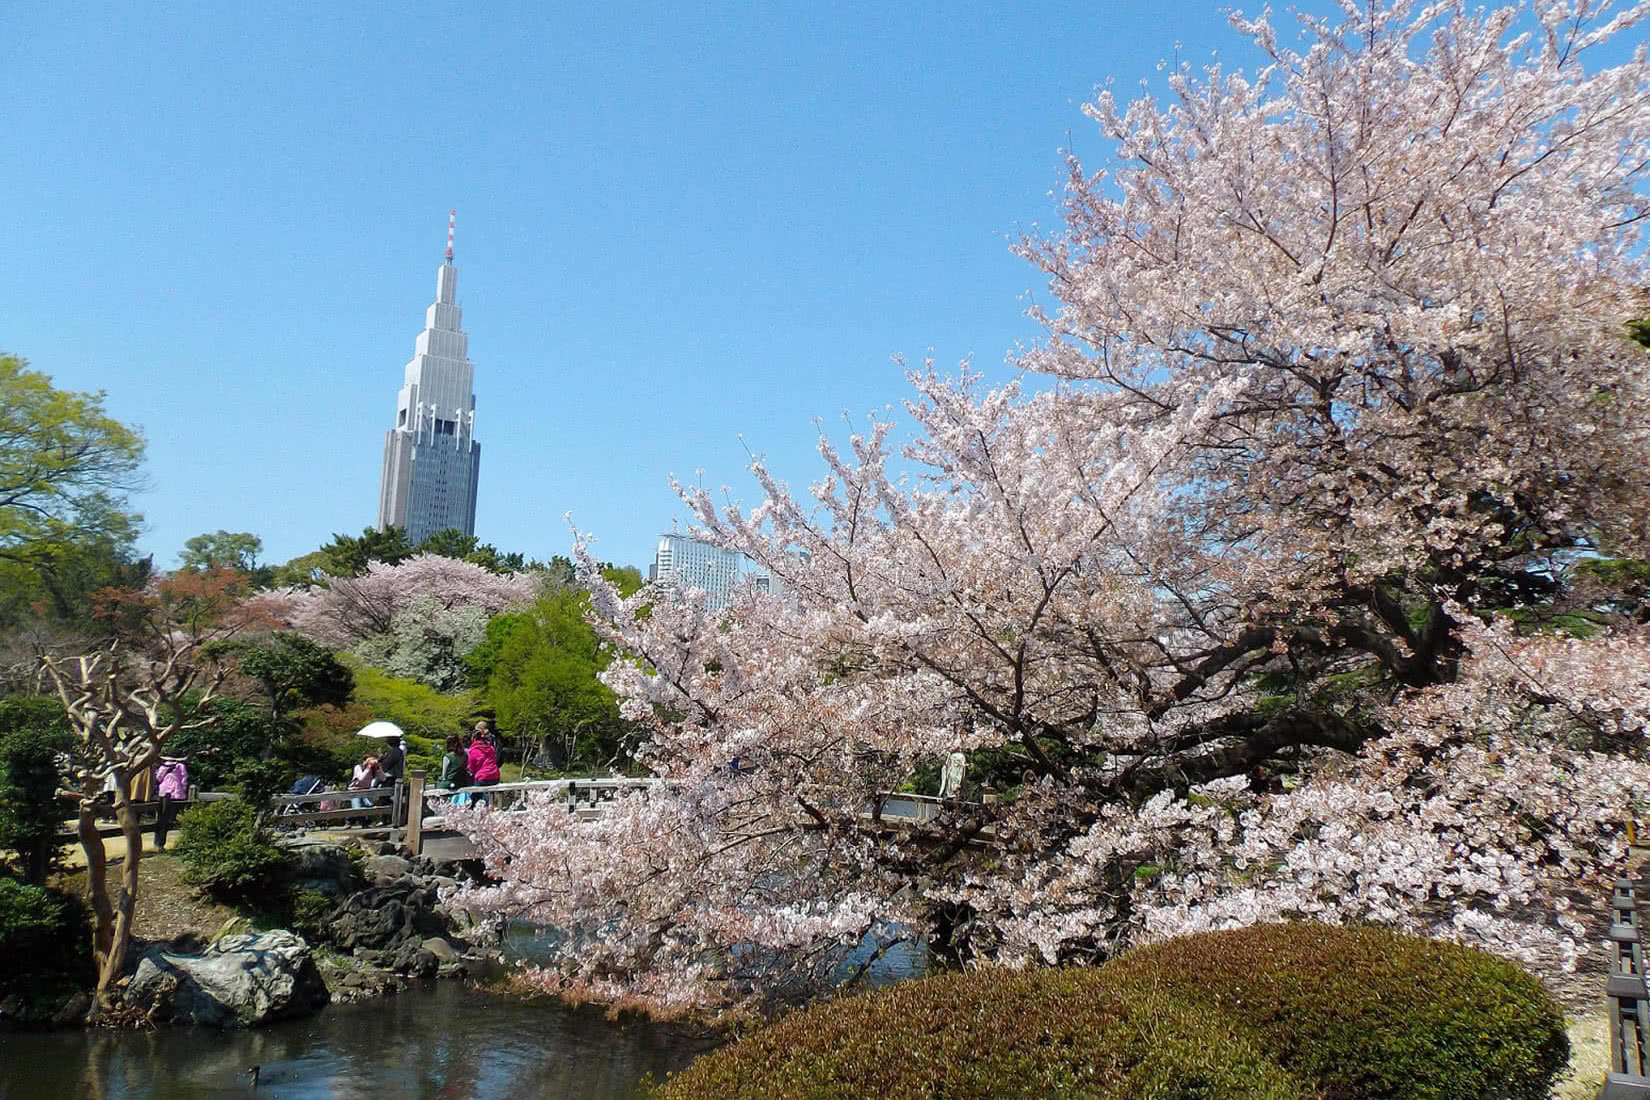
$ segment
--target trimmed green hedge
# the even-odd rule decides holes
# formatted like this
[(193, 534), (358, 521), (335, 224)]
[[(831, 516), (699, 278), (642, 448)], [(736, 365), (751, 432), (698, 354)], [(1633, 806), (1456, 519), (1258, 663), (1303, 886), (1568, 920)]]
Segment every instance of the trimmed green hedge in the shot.
[(1134, 984), (1204, 1003), (1235, 1023), (1276, 1062), (1323, 1087), (1329, 1095), (1385, 1100), (1544, 1100), (1570, 1054), (1561, 1011), (1534, 977), (1512, 963), (1484, 952), (1373, 927), (1343, 927), (1291, 922), (1185, 937), (1132, 951), (1103, 969)]
[(1187, 937), (1144, 948), (1099, 969), (981, 971), (935, 976), (800, 1011), (696, 1062), (654, 1090), (656, 1100), (781, 1100), (1059, 1097), (1077, 1100), (1434, 1100), (1543, 1099), (1569, 1057), (1561, 1014), (1534, 979), (1511, 964), (1478, 951), (1374, 929), (1289, 923)]
[(1308, 1100), (1312, 1091), (1263, 1056), (1233, 1028), (1209, 1013), (1165, 997), (1127, 989), (1101, 970), (983, 971), (933, 976), (797, 1012), (727, 1048), (702, 1057), (655, 1091), (659, 1100), (799, 1100), (864, 1097), (892, 1100), (1057, 1097), (1075, 1100)]

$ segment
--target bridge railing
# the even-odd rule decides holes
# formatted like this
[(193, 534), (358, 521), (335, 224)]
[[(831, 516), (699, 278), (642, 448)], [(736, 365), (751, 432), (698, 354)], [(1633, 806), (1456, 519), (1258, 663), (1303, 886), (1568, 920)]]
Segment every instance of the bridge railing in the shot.
[(1650, 1100), (1650, 989), (1646, 983), (1643, 922), (1650, 917), (1650, 878), (1636, 882), (1623, 877), (1616, 881), (1611, 902), (1614, 919), (1609, 933), (1610, 969), (1607, 979), (1606, 994), (1611, 1035), (1611, 1063), (1597, 1095), (1597, 1100)]
[[(277, 824), (294, 827), (321, 824), (392, 824), (399, 819), (404, 800), (405, 784), (358, 790), (331, 790), (308, 794), (283, 793), (270, 797), (270, 807)], [(358, 801), (365, 801), (365, 806), (354, 805)]]
[(602, 804), (612, 801), (625, 791), (650, 790), (665, 784), (665, 780), (620, 778), (536, 780), (446, 789), (428, 787), (423, 774), (415, 772), (408, 784), (406, 845), (415, 854), (421, 853), (423, 831), (445, 829), (445, 809), (461, 796), (468, 801), (484, 799), (492, 810), (511, 810), (521, 807), (529, 793), (546, 792), (566, 802), (567, 813), (592, 814), (599, 812)]

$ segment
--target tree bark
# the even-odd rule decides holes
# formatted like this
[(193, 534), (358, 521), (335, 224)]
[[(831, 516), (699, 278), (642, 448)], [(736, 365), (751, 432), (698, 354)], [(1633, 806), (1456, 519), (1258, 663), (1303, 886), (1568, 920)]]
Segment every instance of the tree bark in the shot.
[(100, 1002), (106, 1000), (122, 973), (131, 940), (133, 919), (138, 891), (138, 877), (142, 851), (142, 836), (137, 812), (131, 803), (124, 782), (118, 784), (115, 797), (117, 816), (128, 852), (122, 866), (121, 887), (114, 905), (114, 919), (108, 954), (100, 963), (97, 992)]
[(80, 843), (86, 858), (88, 874), (88, 902), (94, 914), (93, 943), (94, 962), (99, 974), (94, 1015), (103, 1009), (105, 963), (110, 955), (114, 937), (115, 913), (107, 894), (107, 864), (105, 848), (97, 828), (95, 800), (82, 797), (79, 802), (77, 828)]

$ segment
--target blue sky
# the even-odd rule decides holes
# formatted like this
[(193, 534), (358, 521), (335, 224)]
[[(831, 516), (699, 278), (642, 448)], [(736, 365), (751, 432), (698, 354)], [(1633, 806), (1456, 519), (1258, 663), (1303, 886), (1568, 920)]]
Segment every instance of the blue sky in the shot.
[(189, 536), (218, 529), (254, 531), (275, 563), (374, 522), (382, 442), (442, 253), (448, 207), (457, 207), (460, 297), (477, 373), (477, 435), (484, 447), (476, 533), (499, 547), (546, 559), (570, 545), (563, 513), (597, 536), (600, 557), (646, 567), (658, 532), (685, 516), (666, 475), (702, 480), (753, 506), (745, 447), (762, 454), (799, 490), (818, 476), (814, 418), (842, 438), (841, 416), (897, 404), (908, 391), (892, 355), (953, 366), (965, 357), (1002, 379), (1014, 344), (1038, 338), (1023, 310), (1046, 293), (1036, 272), (1009, 253), (1010, 238), (1054, 224), (1065, 146), (1098, 165), (1103, 146), (1079, 108), (1108, 75), (1126, 95), (1177, 51), (1195, 64), (1249, 56), (1213, 3), (842, 4), (357, 5), (62, 5), (23, 1), (0, 6), (6, 133), (0, 168), (10, 239), (0, 277), (0, 348), (26, 357), (64, 389), (106, 390), (108, 411), (148, 436), (145, 549), (166, 567)]

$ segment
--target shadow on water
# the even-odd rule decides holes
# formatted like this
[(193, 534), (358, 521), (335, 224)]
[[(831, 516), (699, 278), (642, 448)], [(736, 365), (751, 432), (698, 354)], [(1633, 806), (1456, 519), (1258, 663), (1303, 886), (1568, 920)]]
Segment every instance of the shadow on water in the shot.
[[(151, 1032), (78, 1031), (0, 1034), (0, 1100), (214, 1100), (232, 1097), (262, 1100), (472, 1100), (631, 1100), (643, 1075), (662, 1078), (718, 1044), (718, 1039), (692, 1029), (608, 1020), (598, 1008), (571, 1009), (552, 1001), (529, 1002), (486, 994), (449, 981), (364, 1003), (330, 1006), (313, 1017), (246, 1032), (164, 1029)], [(920, 948), (905, 946), (877, 960), (868, 984), (883, 984), (922, 972), (927, 960)], [(532, 963), (551, 945), (524, 925), (512, 927), (508, 940), (512, 955)], [(246, 1071), (252, 1065), (262, 1066), (260, 1086), (253, 1090)]]

